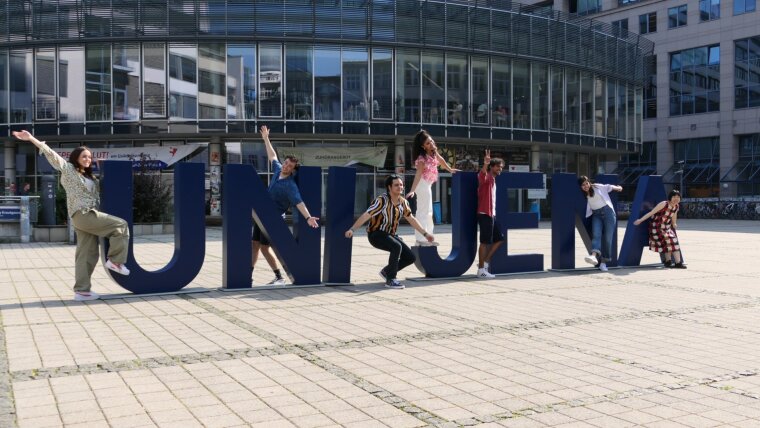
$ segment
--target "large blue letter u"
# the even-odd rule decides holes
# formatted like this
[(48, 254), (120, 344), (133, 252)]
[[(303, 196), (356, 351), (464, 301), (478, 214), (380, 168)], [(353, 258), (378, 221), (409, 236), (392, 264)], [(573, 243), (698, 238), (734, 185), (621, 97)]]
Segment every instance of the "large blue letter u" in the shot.
[[(184, 163), (175, 166), (174, 177), (174, 232), (175, 250), (171, 260), (165, 267), (153, 272), (144, 270), (136, 261), (133, 250), (133, 196), (132, 163), (121, 161), (105, 161), (103, 167), (101, 209), (106, 213), (120, 217), (129, 223), (130, 235), (129, 252), (127, 264), (132, 273), (128, 276), (108, 273), (120, 286), (136, 294), (171, 292), (182, 289), (194, 279), (202, 268), (205, 252), (204, 164)], [(107, 250), (107, 243), (103, 249), (103, 255)]]

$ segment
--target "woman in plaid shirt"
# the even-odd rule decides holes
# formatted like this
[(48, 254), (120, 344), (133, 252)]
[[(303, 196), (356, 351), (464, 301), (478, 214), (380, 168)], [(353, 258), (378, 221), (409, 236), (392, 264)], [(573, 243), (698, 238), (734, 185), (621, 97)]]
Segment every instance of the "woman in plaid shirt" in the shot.
[(98, 179), (92, 175), (92, 154), (88, 148), (81, 146), (72, 151), (67, 161), (43, 142), (39, 141), (27, 131), (14, 131), (13, 135), (20, 140), (32, 142), (52, 166), (61, 173), (60, 182), (66, 191), (68, 215), (77, 235), (77, 244), (75, 256), (75, 271), (74, 300), (79, 301), (94, 300), (99, 298), (98, 294), (91, 291), (91, 277), (98, 260), (99, 237), (109, 238), (109, 248), (108, 257), (103, 266), (122, 275), (129, 275), (130, 272), (124, 264), (127, 259), (129, 239), (128, 222), (118, 217), (106, 214), (98, 210), (100, 201)]

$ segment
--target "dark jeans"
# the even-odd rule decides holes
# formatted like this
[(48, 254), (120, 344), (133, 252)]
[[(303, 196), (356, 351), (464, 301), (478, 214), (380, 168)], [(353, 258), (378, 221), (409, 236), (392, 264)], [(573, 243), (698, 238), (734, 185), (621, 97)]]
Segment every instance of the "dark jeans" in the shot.
[(409, 247), (396, 235), (391, 235), (380, 230), (369, 233), (368, 238), (371, 245), (376, 248), (390, 252), (388, 264), (384, 269), (387, 279), (395, 279), (398, 271), (414, 263), (416, 258)]

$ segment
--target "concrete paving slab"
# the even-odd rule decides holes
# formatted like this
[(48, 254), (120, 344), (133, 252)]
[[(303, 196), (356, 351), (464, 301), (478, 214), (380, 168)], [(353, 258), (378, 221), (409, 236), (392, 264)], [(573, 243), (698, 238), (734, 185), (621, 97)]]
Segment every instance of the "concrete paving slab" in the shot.
[[(351, 287), (287, 288), (230, 293), (216, 291), (222, 281), (221, 228), (208, 228), (204, 268), (190, 286), (207, 293), (123, 298), (82, 303), (72, 301), (74, 247), (66, 244), (0, 244), (0, 427), (91, 426), (286, 426), (407, 427), (430, 426), (760, 426), (760, 329), (756, 320), (760, 302), (760, 222), (680, 219), (680, 234), (688, 270), (653, 268), (574, 272), (548, 272), (483, 280), (472, 278), (407, 282), (404, 290), (385, 289), (378, 275), (388, 256), (371, 247), (361, 232), (354, 241)], [(170, 259), (174, 249), (171, 234), (137, 237), (134, 255), (145, 269), (161, 269)], [(509, 231), (509, 253), (544, 253), (544, 266), (551, 266), (551, 230), (542, 222), (540, 229)], [(92, 278), (95, 292), (114, 295), (125, 292), (98, 268)], [(450, 226), (436, 228), (440, 254), (451, 251)], [(256, 282), (268, 281), (274, 273), (261, 261), (254, 274)], [(585, 250), (576, 239), (576, 264), (583, 268)], [(645, 249), (641, 263), (653, 264), (660, 258)], [(421, 276), (413, 266), (400, 273), (401, 278)], [(408, 243), (414, 241), (410, 228), (402, 227), (401, 234)]]

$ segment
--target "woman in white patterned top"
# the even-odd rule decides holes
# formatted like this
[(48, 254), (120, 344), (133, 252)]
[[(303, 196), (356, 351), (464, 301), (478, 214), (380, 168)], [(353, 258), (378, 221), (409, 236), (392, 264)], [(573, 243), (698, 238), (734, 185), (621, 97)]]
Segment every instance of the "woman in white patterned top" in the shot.
[(27, 131), (14, 131), (13, 135), (20, 140), (32, 142), (52, 166), (61, 173), (60, 182), (66, 191), (68, 215), (77, 234), (77, 246), (75, 256), (75, 301), (82, 301), (98, 299), (99, 295), (91, 290), (91, 277), (98, 260), (98, 246), (100, 237), (109, 239), (109, 247), (108, 258), (104, 264), (106, 268), (123, 275), (128, 275), (129, 271), (124, 264), (127, 259), (129, 239), (129, 231), (127, 222), (121, 218), (103, 213), (98, 210), (100, 201), (98, 179), (92, 175), (92, 154), (84, 145), (71, 151), (68, 162), (43, 142), (39, 141)]

